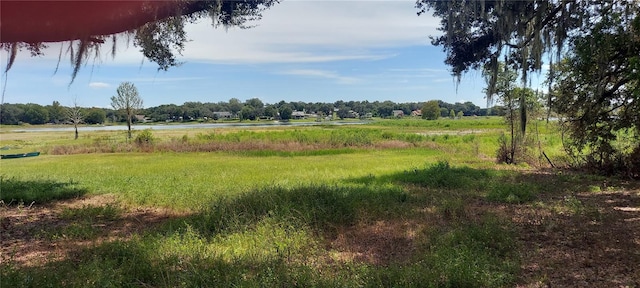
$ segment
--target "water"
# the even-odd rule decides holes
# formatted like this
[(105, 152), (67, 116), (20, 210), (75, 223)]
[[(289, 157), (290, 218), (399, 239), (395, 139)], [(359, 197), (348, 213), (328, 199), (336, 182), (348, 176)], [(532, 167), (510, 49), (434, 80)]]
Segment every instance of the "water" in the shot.
[[(146, 129), (159, 130), (188, 129), (240, 128), (267, 127), (277, 127), (281, 126), (290, 127), (309, 126), (332, 125), (340, 126), (343, 125), (354, 125), (365, 124), (369, 122), (346, 122), (342, 121), (320, 122), (284, 122), (272, 121), (274, 122), (257, 123), (204, 123), (182, 124), (174, 124), (168, 125), (164, 124), (142, 125), (132, 125), (132, 130), (142, 130)], [(52, 132), (75, 131), (72, 126), (65, 125), (61, 127), (48, 127), (40, 128), (18, 129), (11, 131), (18, 132)], [(115, 126), (79, 126), (77, 131), (126, 131), (128, 126), (122, 125), (117, 125)]]

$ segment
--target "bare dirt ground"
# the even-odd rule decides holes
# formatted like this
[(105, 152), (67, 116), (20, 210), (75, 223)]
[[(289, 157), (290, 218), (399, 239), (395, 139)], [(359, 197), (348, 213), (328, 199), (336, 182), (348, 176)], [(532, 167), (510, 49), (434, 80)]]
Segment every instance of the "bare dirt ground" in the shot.
[(61, 215), (65, 209), (69, 209), (85, 207), (100, 207), (106, 205), (117, 205), (115, 198), (108, 195), (102, 195), (56, 202), (43, 205), (0, 205), (0, 233), (2, 242), (0, 262), (10, 261), (19, 266), (39, 266), (49, 261), (65, 259), (71, 251), (76, 251), (80, 248), (118, 239), (126, 239), (130, 237), (176, 216), (175, 214), (165, 210), (154, 208), (141, 208), (125, 209), (117, 219), (111, 220), (102, 220), (98, 219), (90, 224), (91, 231), (96, 231), (95, 236), (90, 239), (84, 239), (76, 237), (68, 237), (59, 232), (70, 225), (73, 220), (63, 219)]
[(612, 192), (604, 192), (600, 194), (586, 193), (579, 194), (574, 197), (582, 202), (586, 210), (577, 215), (570, 213), (550, 215), (534, 208), (512, 211), (520, 233), (520, 239), (523, 245), (521, 253), (524, 263), (522, 273), (523, 287), (640, 287), (640, 191), (623, 190)]
[[(640, 182), (616, 188), (593, 192), (568, 193), (553, 193), (541, 196), (533, 203), (514, 205), (502, 205), (479, 200), (469, 206), (472, 214), (487, 212), (494, 213), (512, 220), (517, 232), (522, 263), (517, 287), (640, 287)], [(44, 205), (12, 205), (0, 204), (0, 233), (2, 242), (0, 262), (10, 261), (19, 266), (39, 266), (49, 261), (63, 259), (79, 248), (119, 239), (125, 239), (148, 230), (174, 217), (185, 216), (155, 208), (124, 208), (117, 220), (98, 220), (92, 223), (98, 235), (88, 240), (70, 238), (52, 232), (58, 231), (71, 223), (60, 216), (64, 209), (117, 204), (117, 200), (109, 196), (92, 196), (84, 198), (62, 201)], [(339, 256), (352, 261), (360, 261), (378, 265), (384, 265), (408, 258), (414, 250), (415, 233), (423, 223), (410, 222), (380, 221), (366, 225), (357, 225), (339, 233), (328, 246), (341, 251)], [(549, 185), (563, 185), (549, 180), (544, 174), (530, 176), (536, 181), (550, 181)]]

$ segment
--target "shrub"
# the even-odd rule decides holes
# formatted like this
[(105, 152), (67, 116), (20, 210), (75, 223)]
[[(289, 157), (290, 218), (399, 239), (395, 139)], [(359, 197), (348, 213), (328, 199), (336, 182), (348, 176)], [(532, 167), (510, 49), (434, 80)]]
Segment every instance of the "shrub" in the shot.
[(151, 130), (152, 129), (145, 129), (138, 133), (135, 138), (135, 142), (137, 145), (144, 146), (152, 146), (155, 139)]

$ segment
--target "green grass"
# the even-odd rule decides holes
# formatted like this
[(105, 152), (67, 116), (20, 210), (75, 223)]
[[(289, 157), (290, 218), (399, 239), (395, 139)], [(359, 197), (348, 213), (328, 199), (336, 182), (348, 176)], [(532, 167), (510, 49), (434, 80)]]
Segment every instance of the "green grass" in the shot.
[[(26, 180), (18, 178), (14, 176), (10, 177), (0, 175), (0, 199), (4, 204), (19, 203), (28, 204), (33, 202), (44, 203), (56, 200), (68, 199), (82, 196), (89, 191), (76, 182), (70, 181), (61, 182), (56, 180), (38, 178)], [(3, 165), (3, 170), (4, 168), (9, 165)]]
[[(222, 199), (211, 204), (209, 209), (198, 214), (174, 220), (158, 230), (126, 241), (117, 241), (86, 248), (75, 252), (72, 260), (66, 260), (39, 267), (18, 268), (10, 266), (3, 266), (3, 283), (15, 287), (48, 285), (73, 287), (86, 285), (115, 286), (159, 286), (164, 287), (187, 286), (284, 286), (355, 287), (424, 286), (443, 287), (474, 286), (499, 287), (512, 283), (517, 260), (513, 253), (513, 235), (498, 220), (487, 218), (475, 223), (460, 222), (460, 226), (422, 231), (425, 242), (416, 252), (409, 263), (387, 266), (380, 266), (363, 263), (332, 263), (322, 243), (324, 238), (335, 234), (338, 227), (347, 227), (359, 222), (409, 217), (419, 199), (407, 194), (402, 188), (391, 185), (384, 187), (369, 185), (356, 187), (322, 186), (299, 187), (295, 189), (275, 188), (259, 190), (231, 199)], [(81, 227), (72, 227), (59, 237), (87, 239)], [(81, 212), (71, 212), (69, 217), (86, 217), (105, 212), (86, 209)], [(326, 268), (316, 270), (317, 264)]]
[(507, 184), (496, 185), (490, 189), (487, 195), (487, 199), (497, 202), (512, 203), (520, 203), (529, 202), (535, 199), (536, 194), (539, 189), (535, 184), (527, 183), (519, 183), (515, 184), (509, 183), (505, 183)]
[[(162, 145), (183, 145), (190, 147), (213, 144), (232, 148), (207, 152), (173, 152), (154, 150), (123, 153), (99, 153), (64, 155), (49, 155), (1, 162), (1, 191), (3, 203), (33, 203), (39, 205), (76, 197), (106, 194), (115, 195), (118, 204), (63, 209), (58, 216), (62, 224), (38, 231), (34, 238), (43, 241), (84, 241), (92, 244), (80, 246), (65, 260), (53, 260), (41, 266), (18, 266), (10, 260), (0, 264), (2, 287), (80, 287), (95, 286), (118, 287), (496, 287), (513, 286), (519, 273), (518, 244), (509, 220), (487, 213), (480, 217), (470, 212), (472, 203), (503, 203), (507, 205), (529, 203), (548, 193), (555, 193), (565, 188), (557, 183), (574, 183), (580, 180), (553, 176), (554, 183), (528, 177), (517, 168), (497, 169), (492, 159), (497, 147), (497, 129), (502, 127), (502, 119), (481, 117), (472, 119), (427, 121), (418, 119), (384, 120), (352, 127), (326, 126), (249, 130), (152, 131), (156, 148)], [(411, 224), (413, 245), (408, 256), (380, 260), (382, 264), (345, 258), (346, 248), (332, 244), (340, 234), (380, 224), (388, 223), (392, 227)], [(59, 134), (3, 133), (2, 145), (21, 142), (26, 146), (51, 151), (55, 147), (76, 146), (80, 148), (127, 145), (120, 134), (101, 132), (81, 134), (80, 142)], [(160, 207), (183, 213), (125, 239), (97, 243), (103, 224), (121, 221), (124, 213), (137, 207)], [(260, 149), (265, 143), (285, 144), (292, 149)], [(389, 241), (393, 244), (408, 240), (398, 231)], [(383, 146), (379, 143), (394, 141), (408, 144)], [(562, 205), (581, 208), (569, 201)]]
[(504, 129), (504, 120), (500, 117), (466, 117), (462, 119), (454, 119), (441, 118), (437, 120), (427, 120), (416, 118), (380, 120), (374, 122), (368, 125), (377, 126), (385, 126), (397, 128), (417, 127), (435, 130), (455, 130), (478, 129)]
[[(265, 185), (287, 187), (308, 183), (327, 183), (331, 184), (346, 178), (362, 176), (371, 173), (378, 174), (401, 169), (407, 165), (416, 165), (428, 159), (437, 157), (442, 152), (424, 149), (412, 151), (363, 151), (347, 154), (286, 157), (275, 156), (269, 157), (258, 157), (219, 153), (159, 153), (101, 154), (58, 156), (41, 156), (31, 161), (11, 162), (3, 165), (3, 174), (21, 175), (21, 181), (52, 181), (57, 178), (83, 186), (91, 194), (112, 193), (126, 201), (138, 205), (150, 205), (163, 206), (179, 210), (200, 208), (202, 204), (220, 197), (237, 195)], [(21, 192), (2, 187), (11, 194)], [(379, 159), (389, 159), (388, 163), (381, 164)]]

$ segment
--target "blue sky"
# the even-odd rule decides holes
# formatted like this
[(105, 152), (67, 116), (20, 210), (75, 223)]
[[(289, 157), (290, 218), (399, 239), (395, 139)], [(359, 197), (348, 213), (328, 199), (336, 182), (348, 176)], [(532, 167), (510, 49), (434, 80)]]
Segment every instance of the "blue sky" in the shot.
[[(145, 60), (136, 47), (123, 41), (118, 44), (116, 57), (112, 58), (106, 46), (99, 58), (90, 60), (81, 70), (74, 82), (70, 85), (71, 65), (65, 55), (54, 75), (61, 44), (53, 43), (42, 57), (30, 57), (27, 51), (21, 53), (7, 76), (5, 103), (35, 103), (46, 105), (58, 100), (62, 105), (71, 106), (75, 100), (82, 107), (108, 107), (118, 85), (124, 81), (132, 81), (138, 89), (146, 107), (172, 103), (179, 104), (189, 101), (212, 102), (227, 101), (233, 97), (243, 101), (252, 98), (259, 98), (265, 103), (275, 103), (280, 101), (333, 102), (338, 100), (416, 102), (438, 99), (449, 103), (469, 101), (486, 108), (486, 101), (482, 92), (484, 82), (477, 71), (466, 74), (456, 92), (454, 81), (443, 62), (446, 57), (441, 48), (430, 45), (428, 36), (440, 33), (436, 29), (439, 21), (429, 15), (417, 16), (413, 1), (299, 1), (285, 0), (263, 13), (263, 19), (254, 23), (259, 26), (250, 29), (224, 28), (213, 29), (209, 18), (187, 27), (189, 41), (179, 59), (185, 63), (166, 72), (157, 70), (156, 64)], [(2, 51), (2, 66), (6, 65), (7, 53)]]

